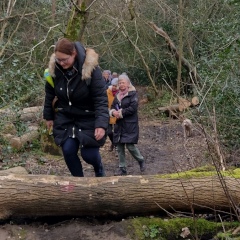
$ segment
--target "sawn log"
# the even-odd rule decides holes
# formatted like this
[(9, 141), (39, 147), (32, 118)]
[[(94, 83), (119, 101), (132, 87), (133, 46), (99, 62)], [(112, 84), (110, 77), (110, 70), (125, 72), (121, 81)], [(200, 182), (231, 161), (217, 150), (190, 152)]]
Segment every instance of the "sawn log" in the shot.
[[(209, 209), (230, 211), (231, 207), (226, 193), (223, 189), (219, 180), (216, 176), (210, 177), (187, 179), (165, 179), (157, 175), (135, 176), (117, 176), (98, 178), (83, 178), (40, 175), (7, 174), (0, 177), (0, 219), (6, 219), (10, 217), (29, 217), (52, 216), (98, 216), (117, 215), (122, 216), (159, 214), (164, 209), (168, 211), (185, 210), (190, 211), (191, 207), (195, 210)], [(225, 177), (226, 189), (231, 196), (231, 200), (238, 204), (240, 201), (240, 190), (238, 181), (233, 178)]]

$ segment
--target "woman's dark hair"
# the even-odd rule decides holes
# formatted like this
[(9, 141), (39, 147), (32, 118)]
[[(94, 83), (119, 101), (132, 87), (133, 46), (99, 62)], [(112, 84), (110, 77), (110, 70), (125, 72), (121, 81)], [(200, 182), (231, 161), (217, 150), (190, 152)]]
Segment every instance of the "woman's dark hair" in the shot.
[(66, 38), (63, 38), (59, 40), (58, 41), (55, 46), (55, 52), (57, 52), (57, 51), (68, 55), (72, 55), (75, 50), (75, 47), (74, 42), (72, 42)]

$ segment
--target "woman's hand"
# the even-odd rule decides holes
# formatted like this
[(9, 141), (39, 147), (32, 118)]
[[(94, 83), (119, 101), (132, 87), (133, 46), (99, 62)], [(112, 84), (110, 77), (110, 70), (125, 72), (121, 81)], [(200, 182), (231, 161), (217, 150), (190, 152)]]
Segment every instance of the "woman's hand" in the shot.
[(53, 120), (46, 120), (46, 125), (48, 130), (50, 130), (53, 126)]
[(97, 141), (103, 138), (105, 134), (105, 130), (102, 128), (96, 128), (95, 131), (95, 138)]
[(52, 130), (53, 126), (53, 120), (46, 120), (46, 125), (50, 136), (51, 135), (53, 134)]
[(119, 117), (120, 119), (120, 111), (116, 111), (116, 110), (111, 114), (118, 119)]

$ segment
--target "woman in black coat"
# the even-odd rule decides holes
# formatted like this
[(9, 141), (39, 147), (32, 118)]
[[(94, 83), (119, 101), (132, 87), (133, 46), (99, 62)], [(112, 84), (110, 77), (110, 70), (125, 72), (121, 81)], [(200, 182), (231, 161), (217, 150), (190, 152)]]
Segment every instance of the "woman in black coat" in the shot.
[(141, 173), (145, 170), (144, 159), (136, 145), (134, 145), (138, 143), (139, 132), (138, 117), (138, 98), (136, 90), (132, 85), (127, 75), (119, 75), (118, 82), (119, 91), (115, 97), (110, 111), (110, 115), (116, 117), (117, 119), (114, 129), (113, 140), (117, 145), (117, 148), (119, 160), (119, 168), (120, 166), (119, 172), (115, 175), (126, 175), (127, 173), (126, 167), (125, 150), (125, 146), (133, 157), (137, 160), (140, 166)]
[[(65, 38), (61, 38), (57, 43), (55, 47), (55, 53), (51, 56), (49, 64), (49, 72), (51, 81), (47, 81), (45, 87), (45, 100), (43, 116), (49, 129), (53, 128), (53, 134), (56, 144), (62, 147), (64, 158), (70, 171), (73, 176), (83, 177), (82, 165), (78, 155), (78, 151), (80, 146), (82, 159), (93, 166), (97, 177), (101, 177), (105, 175), (99, 151), (99, 147), (105, 143), (106, 137), (105, 131), (108, 126), (109, 117), (108, 110), (108, 102), (105, 87), (105, 83), (102, 78), (102, 74), (98, 66), (98, 54), (92, 49), (86, 49), (78, 42), (72, 42)], [(56, 104), (53, 104), (57, 98)]]

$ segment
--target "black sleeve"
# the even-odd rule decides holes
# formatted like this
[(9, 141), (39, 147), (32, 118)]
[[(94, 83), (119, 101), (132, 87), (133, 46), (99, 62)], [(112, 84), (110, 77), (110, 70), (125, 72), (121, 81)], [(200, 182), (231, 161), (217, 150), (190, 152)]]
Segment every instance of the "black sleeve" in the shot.
[(52, 105), (53, 100), (55, 96), (55, 92), (53, 87), (47, 82), (46, 81), (45, 88), (45, 99), (43, 113), (43, 118), (46, 120), (54, 120), (54, 111)]
[(138, 97), (137, 92), (133, 92), (133, 94), (131, 94), (129, 102), (129, 105), (127, 107), (122, 109), (122, 113), (123, 117), (135, 114), (137, 112), (138, 108)]
[(109, 120), (108, 104), (108, 100), (105, 85), (105, 83), (102, 77), (102, 74), (99, 68), (100, 67), (96, 67), (94, 71), (93, 69), (91, 82), (90, 84), (90, 88), (91, 96), (93, 100), (95, 111), (95, 128), (102, 128), (107, 129)]
[(111, 106), (111, 110), (114, 109), (118, 111), (121, 107), (120, 108), (120, 104), (116, 96), (115, 96)]

